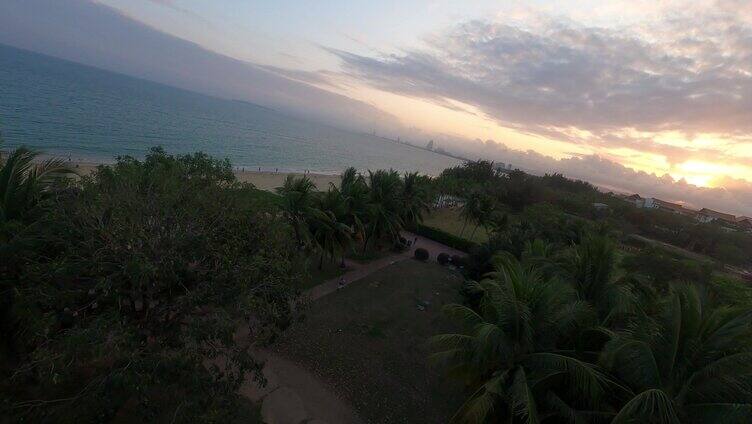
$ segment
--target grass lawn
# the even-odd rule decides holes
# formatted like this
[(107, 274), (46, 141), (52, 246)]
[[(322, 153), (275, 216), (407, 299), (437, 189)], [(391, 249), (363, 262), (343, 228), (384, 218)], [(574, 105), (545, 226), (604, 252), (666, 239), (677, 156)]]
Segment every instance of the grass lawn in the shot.
[(248, 208), (256, 207), (267, 210), (272, 210), (276, 211), (281, 204), (282, 198), (278, 195), (274, 193), (249, 187), (245, 187), (239, 191), (239, 196)]
[[(282, 335), (273, 348), (281, 354), (303, 365), (328, 383), (333, 390), (352, 404), (365, 422), (392, 423), (446, 423), (462, 402), (463, 398), (459, 384), (443, 377), (441, 370), (430, 368), (427, 362), (429, 351), (426, 341), (430, 336), (451, 330), (450, 323), (441, 312), (441, 305), (459, 301), (458, 291), (462, 278), (455, 272), (435, 264), (419, 262), (411, 259), (396, 263), (313, 303), (302, 322), (297, 323)], [(422, 311), (418, 305), (425, 305)]]
[[(462, 231), (464, 221), (460, 216), (460, 210), (448, 209), (438, 209), (432, 211), (424, 218), (423, 225), (441, 230), (459, 237)], [(478, 228), (472, 238), (471, 236), (474, 228), (474, 224), (468, 223), (461, 237), (477, 243), (482, 243), (488, 240), (486, 232), (483, 228)]]

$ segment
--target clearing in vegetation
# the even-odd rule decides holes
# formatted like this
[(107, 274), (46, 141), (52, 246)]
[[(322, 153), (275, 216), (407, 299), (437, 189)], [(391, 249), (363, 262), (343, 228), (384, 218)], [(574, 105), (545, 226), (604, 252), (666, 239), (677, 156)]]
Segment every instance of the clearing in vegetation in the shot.
[(465, 223), (464, 219), (460, 215), (460, 211), (455, 209), (444, 208), (432, 210), (424, 219), (423, 225), (444, 231), (461, 238), (478, 243), (482, 243), (488, 240), (487, 230), (481, 226), (475, 229), (476, 224), (472, 222)]
[(426, 340), (437, 333), (451, 329), (450, 322), (441, 311), (442, 305), (459, 301), (458, 290), (462, 281), (459, 273), (432, 263), (407, 260), (398, 262), (313, 303), (304, 321), (294, 324), (273, 347), (279, 354), (305, 366), (329, 384), (332, 389), (354, 406), (365, 422), (385, 422), (428, 423), (447, 422), (462, 402), (460, 388), (443, 377), (442, 370), (431, 368), (426, 361), (430, 351)]

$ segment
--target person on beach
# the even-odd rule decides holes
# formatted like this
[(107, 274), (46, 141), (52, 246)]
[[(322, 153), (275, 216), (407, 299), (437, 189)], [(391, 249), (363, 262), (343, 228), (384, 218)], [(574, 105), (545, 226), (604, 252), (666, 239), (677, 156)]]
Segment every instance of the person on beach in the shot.
[(413, 247), (417, 245), (418, 238), (417, 235), (414, 239), (413, 243)]
[(342, 289), (345, 286), (346, 282), (344, 277), (340, 277), (338, 284), (338, 289)]

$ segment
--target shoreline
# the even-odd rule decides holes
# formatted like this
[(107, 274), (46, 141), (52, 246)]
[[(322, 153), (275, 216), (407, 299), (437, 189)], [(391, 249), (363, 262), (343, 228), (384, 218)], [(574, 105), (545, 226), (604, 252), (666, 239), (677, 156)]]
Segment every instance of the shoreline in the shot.
[[(299, 170), (293, 170), (278, 168), (280, 171), (266, 170), (263, 166), (259, 172), (259, 167), (248, 169), (250, 167), (233, 167), (233, 171), (238, 181), (252, 184), (259, 189), (273, 192), (275, 188), (282, 186), (287, 175), (302, 176), (306, 176), (313, 181), (318, 190), (326, 190), (330, 184), (339, 185), (341, 179), (339, 174), (330, 174), (318, 172), (307, 172)], [(83, 175), (87, 175), (91, 173), (100, 165), (108, 166), (114, 163), (96, 162), (87, 162), (69, 161), (70, 165), (78, 172)]]

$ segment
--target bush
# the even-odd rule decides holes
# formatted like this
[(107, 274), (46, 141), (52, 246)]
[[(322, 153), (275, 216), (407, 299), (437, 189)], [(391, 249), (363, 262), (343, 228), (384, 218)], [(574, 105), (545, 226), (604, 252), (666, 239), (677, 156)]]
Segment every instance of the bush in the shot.
[(414, 253), (414, 255), (415, 259), (423, 261), (427, 261), (429, 258), (429, 254), (427, 250), (423, 248), (417, 248)]
[(450, 261), (451, 259), (449, 254), (441, 252), (437, 257), (437, 262), (441, 265), (447, 265)]
[[(174, 157), (156, 149), (143, 161), (121, 157), (113, 167), (100, 167), (92, 176), (83, 178), (71, 196), (51, 200), (36, 223), (17, 230), (6, 246), (0, 246), (0, 290), (13, 294), (12, 301), (0, 305), (0, 317), (13, 323), (12, 333), (4, 325), (1, 337), (11, 347), (18, 365), (15, 380), (0, 378), (1, 409), (8, 405), (15, 405), (8, 422), (106, 422), (125, 414), (124, 421), (231, 422), (241, 400), (236, 393), (246, 372), (259, 371), (259, 366), (233, 338), (239, 322), (251, 322), (254, 338), (268, 340), (291, 321), (291, 305), (296, 300), (292, 282), (298, 277), (289, 259), (296, 253), (285, 226), (274, 215), (261, 212), (242, 199), (245, 188), (235, 181), (228, 162), (217, 161), (202, 154)], [(61, 399), (57, 402), (39, 402), (35, 399)]]
[(450, 247), (467, 253), (473, 250), (478, 245), (475, 243), (438, 229), (422, 225), (418, 225), (416, 231), (417, 234)]

